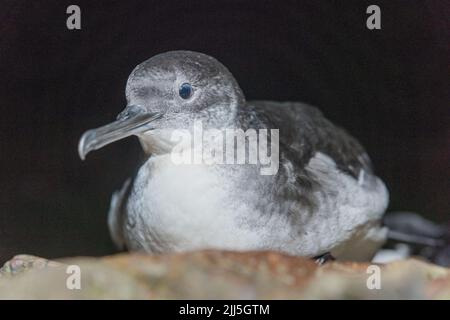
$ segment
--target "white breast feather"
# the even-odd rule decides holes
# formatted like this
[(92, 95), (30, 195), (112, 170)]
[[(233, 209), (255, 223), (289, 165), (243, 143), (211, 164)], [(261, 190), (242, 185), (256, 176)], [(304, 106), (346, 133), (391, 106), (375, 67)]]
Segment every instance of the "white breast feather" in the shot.
[[(357, 180), (339, 170), (333, 160), (323, 153), (317, 153), (307, 165), (307, 169), (319, 182), (322, 188), (314, 194), (318, 209), (305, 225), (290, 225), (284, 213), (274, 213), (258, 228), (248, 228), (242, 225), (242, 220), (263, 219), (266, 215), (261, 212), (254, 212), (254, 202), (263, 201), (255, 191), (245, 203), (233, 201), (233, 185), (223, 176), (210, 166), (198, 165), (174, 165), (167, 154), (151, 158), (142, 168), (135, 183), (141, 190), (134, 190), (127, 214), (138, 216), (133, 218), (141, 221), (132, 232), (135, 240), (147, 251), (152, 251), (146, 243), (152, 241), (151, 233), (156, 232), (161, 240), (173, 251), (182, 251), (209, 248), (240, 250), (274, 249), (297, 255), (312, 256), (331, 251), (338, 256), (345, 256), (350, 251), (355, 251), (355, 256), (366, 256), (374, 250), (369, 243), (375, 243), (375, 248), (384, 238), (385, 232), (378, 227), (378, 222), (387, 207), (388, 193), (382, 181), (362, 171)], [(357, 253), (357, 247), (362, 247), (362, 253)]]

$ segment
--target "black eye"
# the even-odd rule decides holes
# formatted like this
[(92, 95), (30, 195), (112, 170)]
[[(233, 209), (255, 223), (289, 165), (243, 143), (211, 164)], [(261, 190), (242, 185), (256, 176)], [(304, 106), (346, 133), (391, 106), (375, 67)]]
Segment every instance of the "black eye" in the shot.
[(190, 98), (192, 95), (193, 91), (192, 86), (188, 83), (184, 83), (180, 86), (179, 90), (179, 94), (181, 98), (186, 99)]

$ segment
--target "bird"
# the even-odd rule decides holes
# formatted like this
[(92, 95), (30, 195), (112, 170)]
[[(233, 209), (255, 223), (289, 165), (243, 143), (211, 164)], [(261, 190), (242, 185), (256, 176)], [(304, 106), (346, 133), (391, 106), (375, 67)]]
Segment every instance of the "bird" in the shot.
[[(273, 250), (292, 255), (320, 259), (324, 257), (357, 261), (369, 261), (386, 239), (387, 229), (380, 223), (389, 201), (389, 193), (383, 181), (375, 174), (370, 158), (361, 144), (344, 129), (332, 123), (315, 107), (299, 102), (247, 101), (237, 81), (229, 70), (215, 58), (199, 52), (180, 50), (160, 53), (141, 63), (129, 75), (125, 89), (127, 104), (125, 108), (112, 123), (87, 131), (81, 136), (78, 147), (79, 155), (83, 161), (87, 154), (126, 137), (137, 136), (146, 156), (145, 161), (134, 176), (126, 181), (120, 189), (113, 194), (108, 215), (108, 224), (111, 236), (118, 248), (155, 254), (183, 252), (206, 249), (245, 251)], [(270, 174), (261, 174), (265, 164), (231, 163), (174, 163), (174, 148), (187, 152), (193, 148), (191, 143), (180, 144), (172, 138), (175, 131), (193, 134), (195, 124), (200, 122), (207, 132), (223, 133), (228, 129), (271, 133), (267, 143), (276, 142), (278, 147), (270, 151), (278, 157), (278, 167)], [(207, 140), (210, 147), (224, 142), (222, 138)]]

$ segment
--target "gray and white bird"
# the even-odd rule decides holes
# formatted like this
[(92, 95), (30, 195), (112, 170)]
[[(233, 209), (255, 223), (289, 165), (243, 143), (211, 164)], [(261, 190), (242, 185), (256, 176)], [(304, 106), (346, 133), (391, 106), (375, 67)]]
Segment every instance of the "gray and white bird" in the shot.
[[(318, 109), (298, 102), (246, 101), (237, 82), (224, 65), (208, 55), (189, 51), (173, 51), (157, 55), (138, 65), (129, 76), (126, 87), (127, 106), (115, 122), (84, 133), (79, 142), (79, 153), (82, 160), (90, 152), (120, 139), (133, 135), (137, 136), (148, 158), (139, 170), (135, 178), (127, 181), (121, 189), (113, 195), (108, 220), (112, 238), (119, 247), (155, 253), (178, 252), (209, 248), (244, 251), (251, 250), (275, 250), (295, 255), (314, 257), (329, 254), (339, 259), (369, 260), (385, 240), (387, 231), (379, 224), (388, 203), (388, 192), (383, 182), (374, 174), (370, 160), (362, 146), (345, 131), (327, 120)], [(195, 121), (201, 121), (204, 129), (226, 130), (230, 128), (246, 130), (279, 129), (279, 169), (275, 175), (261, 175), (261, 165), (231, 164), (175, 164), (171, 155), (175, 144), (171, 136), (175, 130), (183, 129), (191, 132)], [(215, 144), (223, 141), (211, 140)]]

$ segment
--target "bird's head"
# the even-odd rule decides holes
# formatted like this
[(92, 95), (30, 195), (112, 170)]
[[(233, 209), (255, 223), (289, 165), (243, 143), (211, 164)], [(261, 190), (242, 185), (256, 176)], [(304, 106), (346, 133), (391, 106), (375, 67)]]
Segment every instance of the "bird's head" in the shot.
[(236, 115), (238, 107), (246, 102), (242, 92), (232, 74), (217, 60), (207, 55), (189, 51), (173, 51), (157, 55), (138, 65), (129, 76), (126, 87), (127, 106), (118, 116), (116, 121), (98, 128), (86, 131), (81, 138), (79, 144), (79, 155), (83, 160), (89, 152), (129, 136), (134, 135), (138, 136), (142, 145), (147, 152), (152, 153), (165, 152), (170, 131), (176, 129), (190, 129), (196, 120), (202, 120), (203, 125), (217, 128), (221, 128), (232, 122)]

